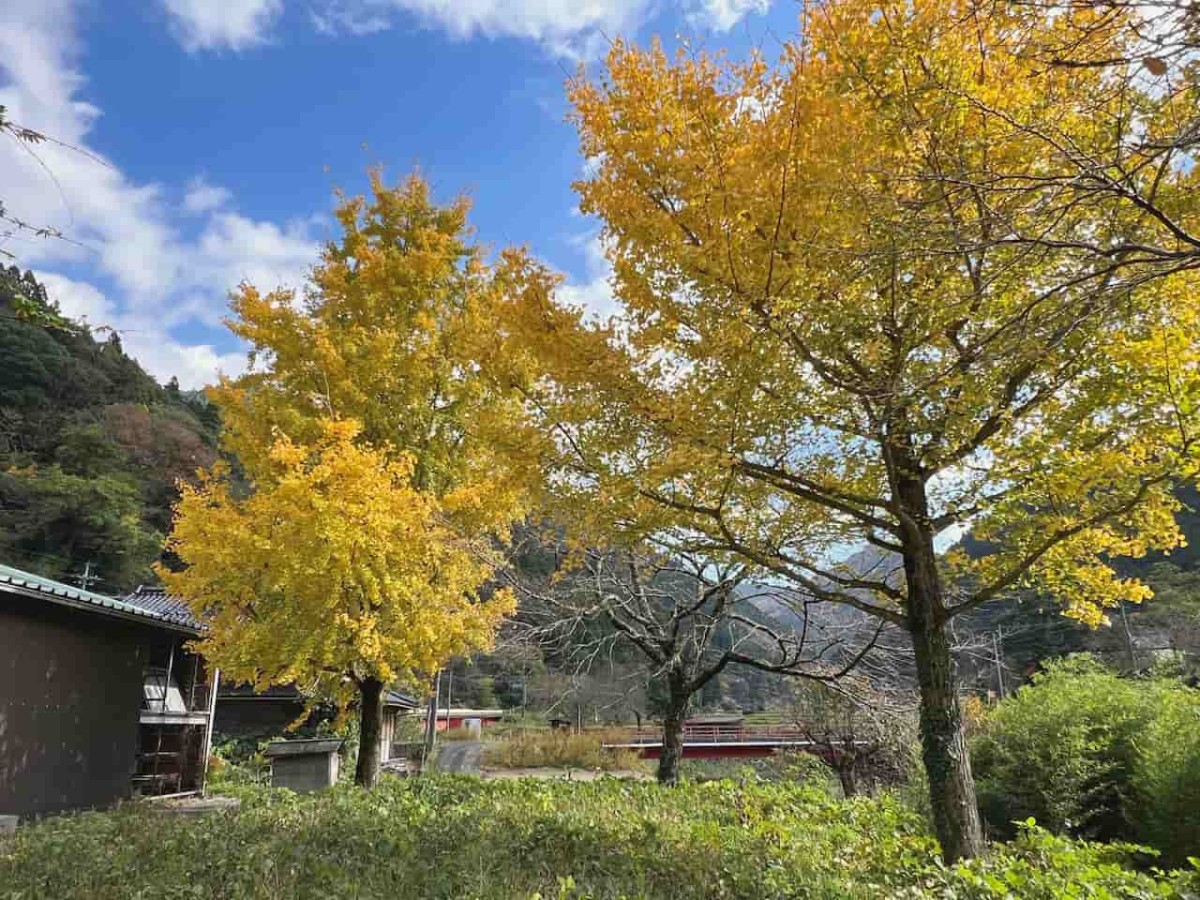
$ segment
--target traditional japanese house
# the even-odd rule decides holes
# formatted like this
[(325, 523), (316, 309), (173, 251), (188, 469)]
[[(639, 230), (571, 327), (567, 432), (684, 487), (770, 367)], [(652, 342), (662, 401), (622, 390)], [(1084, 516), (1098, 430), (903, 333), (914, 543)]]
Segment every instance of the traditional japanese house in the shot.
[(186, 793), (202, 789), (217, 675), (208, 672), (202, 660), (187, 651), (188, 642), (199, 635), (199, 626), (181, 607), (118, 599), (0, 565), (0, 814), (29, 818), (70, 809), (107, 806), (130, 796)]

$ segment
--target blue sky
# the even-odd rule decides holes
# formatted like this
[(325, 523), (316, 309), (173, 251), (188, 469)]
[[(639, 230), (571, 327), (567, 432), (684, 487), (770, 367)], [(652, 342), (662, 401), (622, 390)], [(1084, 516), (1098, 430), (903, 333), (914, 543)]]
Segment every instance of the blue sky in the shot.
[(78, 244), (17, 234), (0, 245), (40, 275), (67, 312), (119, 331), (128, 350), (162, 380), (174, 374), (190, 387), (242, 368), (243, 352), (220, 325), (228, 291), (244, 278), (264, 288), (299, 284), (321, 241), (331, 236), (332, 188), (362, 189), (366, 167), (379, 163), (396, 178), (418, 164), (443, 199), (465, 190), (473, 198), (479, 239), (490, 245), (523, 244), (569, 277), (568, 297), (603, 314), (614, 311), (595, 223), (578, 215), (570, 183), (582, 169), (573, 129), (565, 122), (564, 79), (581, 61), (594, 69), (608, 39), (617, 35), (644, 42), (656, 35), (743, 55), (754, 45), (773, 55), (779, 37), (794, 32), (797, 9), (793, 0), (165, 0), (3, 0), (0, 4), (0, 100), (12, 119), (76, 147), (40, 146), (35, 155), (10, 140), (0, 141), (0, 196), (10, 214), (31, 223), (58, 227)]

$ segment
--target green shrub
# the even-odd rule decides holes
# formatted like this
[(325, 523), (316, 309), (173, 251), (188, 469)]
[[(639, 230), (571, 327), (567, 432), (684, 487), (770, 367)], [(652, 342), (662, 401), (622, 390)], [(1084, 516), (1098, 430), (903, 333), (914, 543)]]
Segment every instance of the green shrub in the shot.
[(1136, 839), (1159, 848), (1170, 863), (1183, 866), (1190, 854), (1200, 856), (1200, 691), (1176, 689), (1161, 693), (1155, 717), (1146, 730), (1136, 738), (1137, 762), (1133, 775), (1134, 801), (1133, 815)]
[(1107, 840), (1131, 840), (1158, 848), (1170, 864), (1182, 866), (1190, 855), (1200, 854), (1200, 692), (1170, 678), (1123, 679), (1090, 658), (1078, 657), (1056, 663), (985, 716), (972, 746), (981, 810), (993, 834), (1011, 836), (1015, 822), (1031, 818), (1054, 832)]
[(588, 783), (531, 780), (492, 782), (453, 776), (386, 780), (372, 793), (341, 786), (309, 796), (242, 786), (243, 810), (193, 820), (167, 819), (143, 807), (49, 819), (0, 841), (0, 899), (114, 900), (118, 898), (378, 898), (592, 898), (807, 900), (1025, 897), (1166, 898), (1197, 887), (1194, 876), (1139, 873), (1125, 867), (1126, 850), (1081, 845), (1036, 831), (965, 866), (945, 867), (921, 820), (892, 797), (837, 800), (804, 785), (755, 781), (687, 784), (673, 790), (650, 783), (604, 779)]
[(739, 781), (758, 780), (767, 782), (784, 781), (810, 786), (830, 796), (837, 796), (840, 792), (837, 776), (831, 768), (819, 758), (809, 753), (797, 752), (778, 752), (769, 757), (757, 759), (684, 759), (681, 765), (681, 774), (689, 780), (700, 782), (734, 779)]
[(1125, 680), (1088, 657), (1075, 657), (1054, 663), (984, 717), (981, 734), (972, 742), (972, 760), (977, 778), (981, 812), (994, 834), (1012, 836), (1015, 822), (1031, 818), (1054, 832), (1113, 841), (1130, 835), (1131, 776), (1135, 762), (1135, 739), (1153, 719), (1159, 683)]
[(1061, 900), (1065, 898), (1095, 898), (1099, 900), (1147, 900), (1154, 898), (1193, 898), (1200, 884), (1195, 871), (1165, 877), (1159, 872), (1152, 878), (1137, 870), (1135, 864), (1146, 855), (1144, 849), (1133, 845), (1089, 843), (1056, 836), (1030, 822), (1022, 824), (1016, 840), (978, 859), (957, 865), (940, 873), (924, 887), (925, 895), (964, 900), (1016, 900)]

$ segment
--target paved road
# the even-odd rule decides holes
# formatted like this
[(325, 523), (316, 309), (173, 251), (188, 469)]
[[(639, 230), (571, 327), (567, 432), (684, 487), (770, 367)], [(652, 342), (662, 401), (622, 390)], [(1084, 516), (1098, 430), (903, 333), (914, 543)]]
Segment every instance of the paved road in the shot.
[(439, 744), (434, 767), (436, 771), (442, 772), (466, 774), (479, 774), (480, 770), (482, 744), (478, 742), (456, 741), (447, 741)]

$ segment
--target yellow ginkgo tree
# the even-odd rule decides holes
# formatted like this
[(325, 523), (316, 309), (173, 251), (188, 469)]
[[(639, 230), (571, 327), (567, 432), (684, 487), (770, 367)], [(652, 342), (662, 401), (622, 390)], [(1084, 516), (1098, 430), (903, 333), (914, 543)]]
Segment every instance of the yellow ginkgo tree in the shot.
[(186, 567), (161, 574), (170, 590), (185, 598), (209, 625), (199, 649), (233, 679), (262, 688), (275, 684), (304, 684), (321, 696), (359, 704), (361, 728), (356, 780), (372, 785), (378, 769), (382, 694), (387, 684), (408, 682), (441, 666), (451, 656), (487, 646), (497, 625), (513, 608), (512, 596), (502, 590), (482, 599), (479, 589), (493, 573), (494, 550), (457, 532), (434, 496), (412, 486), (413, 459), (355, 443), (357, 424), (346, 421), (328, 421), (314, 442), (300, 445), (281, 435), (265, 452), (270, 473), (259, 473), (254, 491), (243, 497), (220, 468), (181, 492), (171, 545)]
[(358, 690), (362, 729), (357, 780), (370, 785), (377, 778), (381, 691), (389, 683), (429, 676), (452, 656), (488, 646), (500, 619), (513, 608), (509, 594), (488, 589), (511, 523), (521, 518), (534, 471), (515, 450), (530, 436), (522, 399), (486, 370), (495, 340), (495, 308), (513, 283), (506, 263), (494, 270), (470, 240), (465, 200), (437, 206), (424, 180), (414, 175), (394, 188), (373, 172), (370, 197), (344, 198), (336, 211), (344, 234), (326, 247), (304, 290), (263, 293), (245, 284), (233, 295), (231, 329), (252, 346), (250, 371), (208, 390), (222, 414), (223, 446), (239, 461), (239, 478), (219, 469), (181, 497), (171, 543), (184, 568), (162, 576), (210, 625), (202, 650), (222, 669), (259, 687), (290, 682), (312, 684), (347, 701), (350, 686)]
[[(1173, 484), (1196, 476), (1200, 393), (1200, 283), (1190, 267), (1138, 269), (1139, 236), (1163, 230), (1153, 210), (1048, 200), (1043, 192), (993, 189), (988, 172), (1029, 184), (1062, 171), (1062, 155), (1108, 144), (1108, 126), (1142, 101), (1116, 92), (1107, 69), (1045, 66), (1011, 38), (1049, 39), (1074, 16), (1069, 5), (1034, 13), (956, 0), (831, 0), (806, 6), (801, 36), (784, 47), (778, 65), (615, 44), (600, 77), (575, 81), (571, 94), (583, 154), (595, 162), (578, 186), (583, 211), (601, 218), (624, 316), (599, 324), (555, 300), (550, 275), (509, 307), (510, 360), (546, 430), (554, 494), (589, 541), (617, 534), (681, 551), (750, 562), (810, 602), (839, 604), (906, 634), (915, 659), (923, 752), (937, 832), (948, 859), (979, 853), (982, 836), (954, 675), (949, 626), (955, 617), (1026, 585), (1040, 585), (1059, 599), (1068, 615), (1098, 625), (1109, 607), (1150, 596), (1145, 585), (1118, 577), (1110, 559), (1178, 547)], [(1197, 214), (1197, 166), (1129, 170), (1121, 176), (1171, 199), (1183, 219)], [(967, 528), (989, 549), (980, 559), (940, 552)], [(1124, 41), (1119, 19), (1094, 40)], [(1059, 147), (1043, 139), (1038, 123), (1053, 122)], [(1045, 233), (1055, 239), (1033, 244), (1023, 236)]]

